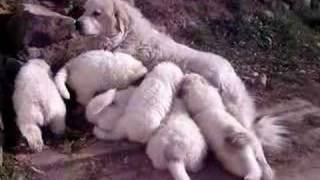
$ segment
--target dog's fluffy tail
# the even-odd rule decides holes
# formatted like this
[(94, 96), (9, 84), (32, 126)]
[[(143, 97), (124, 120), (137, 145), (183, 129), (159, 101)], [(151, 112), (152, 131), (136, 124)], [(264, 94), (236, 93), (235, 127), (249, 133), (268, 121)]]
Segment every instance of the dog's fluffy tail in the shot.
[(274, 150), (280, 150), (284, 148), (286, 143), (286, 139), (283, 135), (289, 134), (288, 133), (288, 131), (283, 125), (279, 124), (279, 118), (270, 116), (264, 116), (257, 119), (257, 120), (254, 125), (254, 129), (263, 146), (269, 149)]
[(170, 172), (175, 180), (191, 180), (188, 174), (187, 174), (185, 166), (183, 162), (181, 161), (169, 161), (168, 164), (168, 168)]
[(283, 122), (290, 123), (297, 123), (302, 121), (304, 116), (311, 113), (320, 112), (320, 109), (309, 102), (305, 100), (297, 98), (284, 103), (282, 103), (275, 105), (270, 108), (261, 109), (259, 113), (260, 118), (257, 118), (254, 125), (254, 129), (258, 137), (261, 141), (263, 146), (268, 148), (281, 150), (285, 147), (288, 139), (282, 135), (287, 135), (290, 133), (287, 128), (284, 127)]
[(56, 75), (54, 79), (56, 85), (58, 90), (62, 97), (66, 99), (70, 99), (70, 94), (66, 86), (66, 82), (68, 77), (68, 74), (66, 66), (65, 66), (59, 70)]

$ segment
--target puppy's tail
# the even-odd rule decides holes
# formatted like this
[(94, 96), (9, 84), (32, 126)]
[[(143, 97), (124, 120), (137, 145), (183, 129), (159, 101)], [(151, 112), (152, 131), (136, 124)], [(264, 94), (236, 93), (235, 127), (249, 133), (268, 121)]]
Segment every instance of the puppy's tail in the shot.
[(168, 169), (172, 175), (175, 180), (191, 180), (188, 174), (187, 174), (185, 165), (183, 161), (183, 159), (187, 156), (184, 144), (181, 140), (175, 140), (175, 142), (171, 144), (166, 146), (164, 153), (164, 157), (165, 157), (168, 163)]
[(169, 161), (168, 164), (168, 168), (170, 172), (175, 180), (191, 180), (191, 179), (187, 173), (186, 170), (184, 163), (181, 161)]
[(271, 150), (280, 150), (284, 148), (286, 144), (287, 140), (284, 136), (285, 135), (289, 133), (288, 131), (283, 125), (279, 124), (279, 118), (275, 117), (267, 116), (262, 116), (264, 117), (257, 118), (257, 119), (254, 125), (254, 130), (257, 135), (263, 146)]
[(66, 82), (68, 77), (68, 74), (66, 66), (65, 66), (61, 68), (57, 73), (54, 79), (56, 85), (58, 90), (63, 98), (68, 99), (70, 99), (70, 94), (66, 86)]

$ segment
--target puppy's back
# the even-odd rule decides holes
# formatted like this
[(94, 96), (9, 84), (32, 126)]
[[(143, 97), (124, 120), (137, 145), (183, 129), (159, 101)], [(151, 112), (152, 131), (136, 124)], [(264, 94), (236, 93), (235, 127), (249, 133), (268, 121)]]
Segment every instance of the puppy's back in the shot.
[[(56, 87), (50, 76), (51, 74), (49, 65), (43, 60), (39, 59), (34, 59), (25, 64), (20, 70), (15, 81), (15, 90), (13, 96), (13, 101), (16, 112), (22, 116), (26, 114), (29, 114), (33, 111), (40, 111), (45, 113), (48, 115), (57, 111), (64, 111), (65, 107)], [(42, 124), (43, 122), (39, 123)]]

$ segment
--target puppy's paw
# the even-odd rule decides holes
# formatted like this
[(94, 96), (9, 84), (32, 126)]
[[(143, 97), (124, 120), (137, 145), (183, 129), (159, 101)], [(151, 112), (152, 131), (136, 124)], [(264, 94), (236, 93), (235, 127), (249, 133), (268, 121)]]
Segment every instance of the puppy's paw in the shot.
[(20, 129), (22, 134), (26, 139), (30, 148), (34, 151), (37, 152), (41, 152), (43, 149), (44, 145), (40, 128), (38, 126), (34, 125), (23, 125), (25, 126), (20, 126)]
[(257, 175), (246, 175), (248, 176), (244, 177), (244, 180), (261, 180), (261, 177)]
[(44, 144), (42, 139), (40, 138), (32, 138), (34, 139), (29, 139), (28, 142), (29, 147), (34, 151), (37, 152), (42, 152), (43, 148), (44, 148)]

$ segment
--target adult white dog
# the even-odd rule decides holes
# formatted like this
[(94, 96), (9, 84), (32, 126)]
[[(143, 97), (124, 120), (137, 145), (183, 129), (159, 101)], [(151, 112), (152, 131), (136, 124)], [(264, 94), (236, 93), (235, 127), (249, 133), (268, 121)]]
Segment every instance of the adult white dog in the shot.
[(44, 144), (39, 126), (49, 125), (53, 133), (60, 135), (64, 133), (65, 129), (65, 121), (66, 107), (52, 79), (49, 65), (43, 59), (34, 59), (28, 61), (20, 70), (15, 81), (15, 89), (13, 95), (13, 103), (17, 116), (16, 122), (22, 134), (26, 139), (31, 149), (35, 151), (42, 151)]
[[(164, 61), (170, 61), (176, 63), (185, 72), (193, 72), (201, 75), (207, 79), (211, 84), (218, 88), (228, 112), (230, 112), (245, 128), (252, 129), (258, 127), (253, 124), (256, 117), (255, 107), (253, 100), (249, 95), (243, 83), (227, 60), (220, 56), (210, 53), (202, 52), (183, 45), (176, 42), (166, 35), (158, 32), (148, 20), (144, 18), (138, 9), (122, 0), (88, 0), (84, 6), (85, 12), (77, 21), (77, 26), (81, 33), (85, 35), (104, 35), (113, 41), (113, 50), (127, 53), (133, 55), (145, 65), (149, 69)], [(261, 123), (257, 133), (265, 146), (275, 147), (279, 147), (278, 134), (279, 127), (274, 125), (274, 121), (267, 122)]]
[[(145, 78), (137, 89), (135, 90), (130, 98), (122, 116), (118, 119), (114, 127), (100, 127), (107, 130), (112, 129), (111, 131), (102, 133), (100, 138), (108, 140), (117, 140), (126, 138), (134, 142), (147, 143), (154, 131), (159, 127), (161, 122), (170, 110), (173, 98), (183, 77), (182, 71), (175, 65), (171, 63), (161, 63), (154, 68), (151, 72), (147, 74)], [(95, 132), (93, 133), (97, 134), (100, 132)], [(100, 129), (93, 129), (96, 131)], [(110, 123), (107, 123), (106, 126)]]
[(161, 126), (148, 142), (146, 151), (148, 156), (152, 161), (154, 167), (161, 170), (166, 169), (170, 171), (173, 176), (175, 180), (191, 180), (185, 169), (194, 172), (200, 171), (204, 164), (204, 159), (207, 153), (207, 145), (204, 138), (195, 122), (191, 119), (185, 106), (181, 99), (175, 98), (174, 100), (172, 109), (170, 113), (163, 122)]
[(260, 142), (257, 140), (255, 135), (245, 128), (231, 115), (227, 112), (220, 95), (217, 89), (207, 83), (205, 79), (199, 75), (195, 74), (190, 74), (185, 76), (182, 84), (181, 91), (184, 100), (191, 115), (201, 130), (207, 140), (207, 142), (218, 158), (227, 170), (238, 176), (242, 177), (246, 180), (259, 180), (263, 178), (268, 179), (273, 179), (273, 172), (266, 160)]
[(114, 88), (125, 88), (135, 81), (142, 77), (148, 71), (140, 62), (135, 59), (130, 55), (122, 53), (112, 53), (108, 51), (100, 50), (93, 50), (82, 54), (70, 60), (57, 74), (55, 78), (55, 81), (59, 90), (65, 99), (69, 99), (70, 95), (66, 87), (66, 82), (76, 93), (77, 101), (81, 104), (85, 106), (91, 99), (95, 94), (101, 92)]

